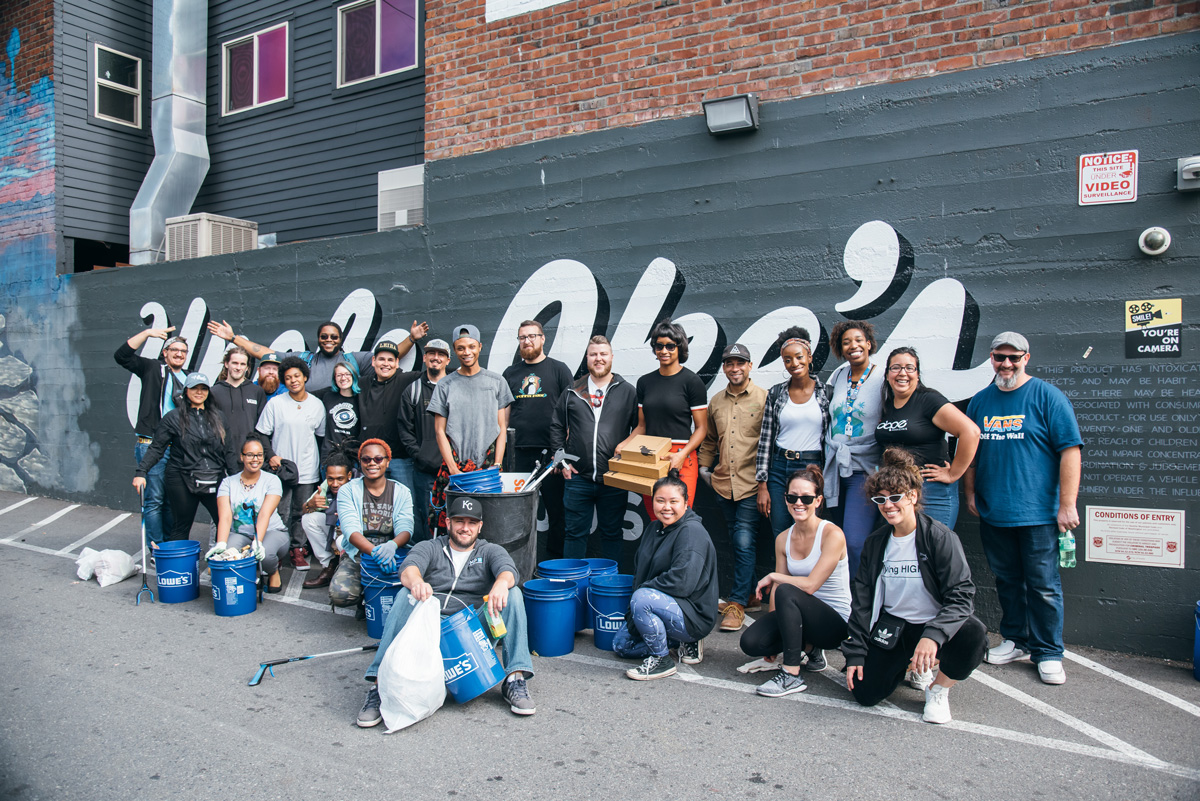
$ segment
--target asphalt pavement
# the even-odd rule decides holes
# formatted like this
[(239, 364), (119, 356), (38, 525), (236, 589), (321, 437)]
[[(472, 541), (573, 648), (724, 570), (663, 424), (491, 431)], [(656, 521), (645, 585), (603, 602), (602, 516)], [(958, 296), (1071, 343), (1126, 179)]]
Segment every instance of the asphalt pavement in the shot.
[[(923, 694), (904, 686), (881, 706), (866, 710), (853, 703), (841, 680), (841, 654), (828, 652), (830, 670), (807, 676), (809, 691), (780, 699), (761, 698), (752, 692), (769, 674), (741, 675), (737, 633), (715, 632), (706, 639), (704, 662), (669, 679), (634, 683), (622, 674), (629, 664), (593, 647), (590, 632), (578, 633), (572, 655), (534, 659), (537, 674), (529, 685), (539, 711), (529, 719), (512, 716), (495, 690), (461, 707), (450, 700), (431, 718), (392, 736), (353, 724), (366, 689), (361, 677), (372, 656), (362, 653), (284, 665), (255, 688), (246, 685), (261, 661), (369, 645), (364, 623), (330, 611), (325, 590), (301, 590), (304, 575), (284, 570), (287, 592), (270, 597), (250, 616), (217, 617), (207, 586), (188, 604), (135, 603), (139, 576), (105, 588), (76, 578), (74, 561), (83, 546), (139, 554), (138, 518), (119, 511), (0, 492), (0, 699), (0, 799), (244, 798), (263, 799), (621, 799), (771, 798), (788, 799), (1200, 798), (1200, 688), (1189, 664), (1068, 646), (1066, 686), (1041, 685), (1033, 665), (983, 666), (949, 694), (954, 721), (941, 727), (920, 722)], [(207, 541), (207, 525), (196, 525), (192, 538)]]

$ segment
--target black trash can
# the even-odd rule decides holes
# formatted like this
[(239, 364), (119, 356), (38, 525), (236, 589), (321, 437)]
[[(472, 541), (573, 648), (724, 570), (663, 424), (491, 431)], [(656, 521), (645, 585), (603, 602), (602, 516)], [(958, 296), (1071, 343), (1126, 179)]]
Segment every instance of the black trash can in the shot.
[(517, 578), (519, 584), (533, 577), (537, 561), (537, 516), (539, 495), (536, 489), (530, 492), (492, 493), (469, 493), (446, 489), (446, 501), (448, 506), (456, 497), (467, 497), (481, 502), (483, 510), (483, 525), (480, 536), (484, 540), (503, 546), (511, 556), (520, 574)]

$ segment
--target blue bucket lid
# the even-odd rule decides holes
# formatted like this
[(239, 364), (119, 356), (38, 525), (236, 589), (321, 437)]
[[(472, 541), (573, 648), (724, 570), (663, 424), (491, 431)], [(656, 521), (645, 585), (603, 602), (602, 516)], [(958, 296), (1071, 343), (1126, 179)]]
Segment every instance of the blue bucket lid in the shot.
[(627, 590), (632, 588), (634, 576), (627, 574), (608, 574), (604, 575), (594, 575), (589, 578), (590, 586), (596, 589), (610, 589)]
[(574, 599), (577, 595), (578, 583), (572, 580), (539, 578), (526, 581), (522, 587), (522, 591), (526, 598), (537, 600), (564, 600), (568, 598)]

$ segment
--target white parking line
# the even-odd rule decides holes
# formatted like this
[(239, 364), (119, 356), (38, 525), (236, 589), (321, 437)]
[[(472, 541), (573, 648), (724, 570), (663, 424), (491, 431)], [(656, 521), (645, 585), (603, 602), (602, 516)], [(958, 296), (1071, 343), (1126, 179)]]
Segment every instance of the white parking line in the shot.
[(93, 531), (84, 537), (57, 551), (57, 553), (62, 555), (69, 554), (77, 548), (85, 545), (113, 528), (126, 519), (130, 517), (132, 513), (123, 513), (107, 523)]
[(0, 540), (0, 542), (6, 543), (10, 543), (22, 536), (30, 533), (59, 519), (80, 506), (82, 504), (72, 504), (42, 520), (37, 522), (14, 534), (6, 538)]
[(31, 496), (14, 503), (0, 510), (0, 516), (21, 507), (38, 499), (36, 496)]
[(296, 570), (293, 570), (292, 575), (289, 580), (288, 585), (283, 594), (287, 597), (294, 599), (298, 599), (307, 573)]
[(1064, 656), (1068, 659), (1119, 682), (1157, 698), (1195, 716), (1200, 717), (1200, 707), (1199, 707), (1158, 688), (1140, 681), (1073, 652), (1066, 651)]

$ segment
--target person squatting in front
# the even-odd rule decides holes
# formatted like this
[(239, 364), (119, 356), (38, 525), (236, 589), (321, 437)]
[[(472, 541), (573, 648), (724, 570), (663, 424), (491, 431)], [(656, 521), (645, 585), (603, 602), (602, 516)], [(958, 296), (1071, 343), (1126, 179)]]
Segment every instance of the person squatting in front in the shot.
[(289, 543), (287, 531), (277, 510), (282, 496), (282, 486), (278, 477), (262, 470), (265, 456), (262, 440), (256, 435), (251, 434), (244, 438), (240, 453), (243, 470), (224, 479), (217, 490), (216, 501), (218, 511), (216, 544), (205, 554), (205, 561), (211, 560), (229, 549), (241, 550), (246, 545), (251, 545), (251, 554), (262, 563), (262, 568), (267, 577), (265, 592), (278, 594), (283, 589), (279, 569), (281, 561), (287, 554)]
[(718, 590), (715, 549), (699, 515), (688, 507), (688, 489), (676, 469), (654, 484), (651, 496), (657, 518), (642, 535), (635, 556), (633, 594), (623, 623), (614, 636), (613, 649), (618, 657), (643, 659), (642, 664), (625, 672), (633, 680), (652, 680), (676, 674), (678, 668), (668, 652), (673, 643), (683, 664), (697, 664), (703, 660), (703, 638), (712, 631), (718, 612)]
[(909, 684), (925, 691), (924, 721), (943, 724), (952, 720), (947, 693), (956, 682), (965, 680), (982, 661), (987, 644), (986, 627), (973, 614), (975, 587), (958, 535), (919, 510), (924, 480), (910, 453), (894, 447), (884, 452), (882, 467), (868, 479), (865, 489), (870, 500), (880, 507), (886, 524), (871, 534), (864, 543), (860, 568), (853, 580), (849, 635), (841, 647), (846, 661), (847, 686), (858, 703), (870, 707), (886, 699), (909, 673)]
[(363, 475), (346, 483), (336, 494), (338, 524), (341, 530), (339, 545), (343, 553), (329, 585), (330, 604), (335, 607), (358, 607), (361, 614), (363, 592), (360, 571), (360, 553), (370, 553), (384, 570), (394, 569), (397, 549), (409, 543), (413, 524), (411, 494), (407, 488), (386, 476), (392, 452), (386, 442), (378, 439), (368, 439), (358, 449), (358, 461)]
[(460, 496), (453, 499), (448, 508), (448, 534), (415, 544), (401, 566), (400, 577), (402, 585), (389, 612), (376, 656), (364, 677), (370, 684), (364, 704), (357, 718), (357, 725), (364, 728), (375, 726), (382, 720), (376, 678), (387, 649), (407, 622), (416, 604), (438, 596), (443, 616), (455, 614), (465, 608), (477, 608), (486, 602), (491, 614), (502, 619), (507, 631), (499, 641), (500, 657), (507, 674), (501, 685), (501, 694), (513, 713), (522, 716), (534, 715), (536, 707), (528, 691), (527, 682), (534, 674), (528, 642), (526, 614), (522, 594), (517, 585), (519, 576), (512, 558), (502, 546), (480, 539), (483, 524), (482, 503), (476, 499)]
[(836, 647), (845, 639), (851, 606), (848, 561), (844, 535), (839, 527), (817, 516), (823, 502), (824, 478), (818, 465), (810, 464), (790, 476), (783, 499), (794, 522), (777, 536), (775, 546), (775, 570), (760, 581), (754, 593), (760, 597), (764, 590), (770, 591), (771, 609), (742, 634), (740, 647), (749, 656), (768, 657), (783, 653), (778, 673), (757, 689), (758, 695), (780, 697), (806, 690), (807, 686), (800, 674), (801, 666), (812, 672), (824, 670), (827, 665), (823, 649)]
[(330, 454), (325, 465), (325, 480), (305, 502), (302, 511), (301, 523), (314, 557), (322, 567), (303, 582), (303, 588), (309, 589), (329, 586), (340, 560), (338, 542), (340, 535), (336, 497), (338, 492), (352, 477), (351, 459), (340, 449)]

